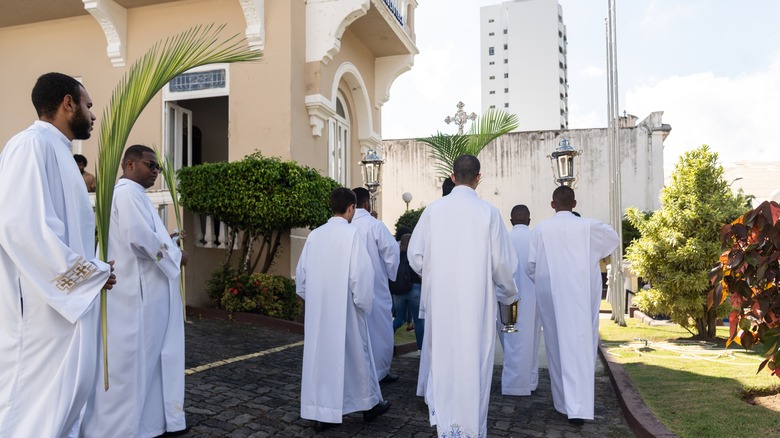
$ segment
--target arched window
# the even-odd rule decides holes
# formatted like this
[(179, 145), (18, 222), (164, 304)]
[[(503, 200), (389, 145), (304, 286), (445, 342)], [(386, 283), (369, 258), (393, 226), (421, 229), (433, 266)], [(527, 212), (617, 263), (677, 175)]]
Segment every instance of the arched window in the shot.
[(349, 188), (349, 170), (350, 128), (349, 112), (346, 104), (346, 100), (340, 92), (339, 92), (336, 98), (336, 115), (329, 119), (328, 163), (328, 176), (332, 178), (344, 186)]

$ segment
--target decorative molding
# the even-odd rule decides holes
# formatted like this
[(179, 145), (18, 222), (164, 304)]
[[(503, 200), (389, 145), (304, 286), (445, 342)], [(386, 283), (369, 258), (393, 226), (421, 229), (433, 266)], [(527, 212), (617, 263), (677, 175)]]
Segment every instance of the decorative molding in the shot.
[(111, 62), (114, 67), (121, 67), (125, 66), (127, 17), (127, 10), (112, 0), (83, 0), (84, 7), (95, 19), (101, 27), (106, 37), (107, 43), (107, 54)]
[(411, 69), (414, 63), (414, 53), (407, 55), (399, 55), (376, 58), (375, 63), (375, 80), (374, 105), (376, 109), (380, 109), (383, 104), (389, 100), (391, 86), (400, 75)]
[(342, 80), (348, 85), (354, 104), (354, 110), (357, 120), (352, 122), (351, 127), (357, 130), (358, 138), (361, 144), (365, 141), (371, 141), (372, 136), (376, 136), (373, 125), (372, 106), (367, 87), (358, 68), (350, 62), (344, 62), (338, 68), (335, 73), (332, 85), (331, 95), (334, 96), (334, 103), (337, 94), (339, 85)]
[(306, 7), (306, 62), (320, 62), (327, 65), (340, 50), (340, 40), (346, 28), (358, 18), (366, 14), (371, 6), (371, 0), (308, 0)]
[(378, 133), (371, 131), (367, 137), (358, 139), (361, 149), (363, 156), (370, 149), (381, 151), (385, 150), (382, 146), (382, 141), (381, 137)]
[(261, 51), (264, 50), (265, 40), (265, 26), (264, 22), (265, 14), (264, 12), (265, 0), (239, 0), (245, 19), (247, 25), (246, 30), (246, 37), (251, 50)]
[(336, 115), (335, 104), (335, 99), (332, 101), (320, 94), (310, 95), (305, 97), (305, 104), (308, 110), (310, 123), (312, 130), (312, 135), (315, 137), (319, 137), (322, 135), (322, 131), (328, 119)]

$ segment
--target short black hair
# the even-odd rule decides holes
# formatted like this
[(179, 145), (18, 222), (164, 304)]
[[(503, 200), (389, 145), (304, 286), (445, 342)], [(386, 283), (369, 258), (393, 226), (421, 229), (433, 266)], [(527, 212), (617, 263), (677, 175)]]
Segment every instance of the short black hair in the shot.
[(40, 76), (37, 80), (33, 88), (31, 96), (33, 104), (39, 117), (44, 117), (53, 118), (66, 95), (70, 95), (76, 104), (80, 104), (81, 90), (82, 86), (77, 80), (70, 76), (61, 73), (51, 72)]
[(137, 144), (131, 146), (126, 150), (123, 158), (121, 163), (124, 163), (129, 160), (134, 159), (138, 160), (142, 159), (145, 152), (154, 154), (154, 150), (145, 145)]
[(530, 219), (530, 210), (526, 205), (522, 204), (518, 204), (513, 207), (510, 214), (511, 219), (519, 222)]
[(81, 164), (85, 166), (87, 166), (88, 162), (85, 156), (84, 156), (80, 154), (74, 154), (73, 157), (76, 162), (76, 163)]
[(442, 196), (446, 196), (451, 193), (452, 189), (455, 187), (455, 183), (453, 182), (451, 178), (448, 177), (443, 181), (442, 186)]
[(455, 161), (453, 167), (453, 171), (455, 178), (457, 184), (472, 184), (476, 181), (477, 177), (480, 173), (480, 162), (474, 155), (460, 155)]
[(350, 205), (356, 205), (356, 195), (352, 190), (342, 187), (337, 187), (331, 192), (330, 199), (330, 208), (334, 214), (345, 214)]
[(561, 185), (554, 190), (552, 197), (552, 200), (557, 204), (558, 208), (571, 210), (575, 205), (575, 193), (573, 189), (569, 186)]
[(356, 204), (359, 206), (364, 205), (365, 202), (370, 202), (370, 194), (368, 190), (362, 187), (358, 187), (351, 190), (356, 195)]

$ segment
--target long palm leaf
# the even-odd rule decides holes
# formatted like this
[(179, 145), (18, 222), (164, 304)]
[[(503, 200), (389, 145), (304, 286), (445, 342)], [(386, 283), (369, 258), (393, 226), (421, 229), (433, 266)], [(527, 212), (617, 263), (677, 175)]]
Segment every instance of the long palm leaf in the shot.
[[(183, 253), (184, 249), (184, 242), (183, 225), (181, 215), (175, 170), (175, 165), (173, 160), (158, 150), (156, 146), (153, 149), (160, 163), (161, 171), (164, 180), (172, 199), (172, 207), (175, 213), (175, 218), (179, 236), (177, 240), (179, 248)], [(180, 271), (180, 292), (181, 296), (184, 322), (186, 322), (186, 267), (181, 264)]]
[[(251, 51), (242, 39), (235, 35), (223, 41), (218, 40), (224, 26), (206, 25), (193, 28), (155, 45), (130, 67), (113, 92), (109, 105), (103, 112), (97, 166), (96, 219), (101, 260), (107, 260), (110, 215), (114, 186), (123, 150), (134, 123), (148, 103), (169, 81), (187, 70), (207, 64), (240, 62), (259, 59), (262, 55), (260, 51)], [(106, 290), (101, 292), (101, 309), (104, 373), (104, 388), (108, 390)]]
[(441, 178), (448, 178), (453, 172), (454, 161), (460, 156), (467, 154), (477, 156), (492, 141), (518, 127), (518, 116), (499, 110), (489, 110), (473, 123), (468, 134), (459, 134), (449, 135), (438, 132), (433, 136), (415, 139), (426, 144), (431, 148), (431, 157), (437, 162), (433, 165)]

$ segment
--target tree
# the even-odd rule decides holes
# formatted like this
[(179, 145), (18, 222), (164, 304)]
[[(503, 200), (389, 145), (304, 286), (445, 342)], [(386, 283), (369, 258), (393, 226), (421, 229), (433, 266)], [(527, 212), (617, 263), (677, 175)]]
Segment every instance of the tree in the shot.
[(517, 128), (518, 124), (517, 116), (498, 110), (489, 110), (473, 123), (468, 133), (449, 135), (438, 132), (430, 137), (415, 139), (432, 147), (431, 155), (437, 162), (435, 168), (441, 178), (448, 178), (453, 172), (454, 161), (460, 156), (467, 154), (476, 156), (491, 142), (497, 138)]
[(719, 231), (723, 224), (730, 222), (745, 211), (745, 196), (740, 192), (735, 195), (723, 177), (723, 168), (717, 162), (718, 154), (713, 152), (705, 145), (695, 150), (687, 152), (680, 159), (671, 178), (671, 184), (663, 188), (661, 194), (661, 207), (647, 219), (637, 209), (629, 209), (626, 214), (630, 222), (640, 231), (641, 237), (633, 242), (627, 250), (627, 257), (631, 262), (633, 270), (651, 284), (651, 289), (638, 292), (634, 302), (643, 311), (653, 314), (663, 313), (670, 316), (673, 321), (692, 332), (692, 327), (699, 338), (714, 338), (717, 315), (725, 315), (725, 307), (707, 306), (707, 297), (712, 288), (707, 276), (711, 268), (718, 261), (720, 253)]
[[(265, 273), (270, 269), (281, 242), (281, 237), (294, 228), (314, 228), (326, 222), (330, 217), (329, 199), (331, 191), (339, 185), (333, 180), (322, 176), (314, 169), (300, 166), (291, 161), (282, 161), (278, 158), (267, 158), (256, 152), (240, 161), (209, 163), (180, 169), (178, 173), (181, 204), (191, 212), (210, 215), (216, 220), (223, 222), (230, 228), (230, 237), (223, 271), (229, 267), (235, 240), (239, 232), (243, 232), (242, 255), (239, 273), (253, 272), (262, 260), (260, 272)], [(253, 259), (253, 252), (257, 242), (259, 246)]]
[(765, 367), (774, 375), (780, 377), (777, 361), (780, 336), (780, 264), (780, 204), (773, 202), (765, 201), (760, 205), (721, 229), (721, 236), (723, 252), (717, 265), (711, 274), (714, 287), (708, 298), (708, 306), (718, 306), (729, 297), (732, 309), (729, 317), (730, 325), (730, 336), (727, 345), (735, 341), (747, 349), (754, 348), (767, 358), (759, 365), (759, 371)]

